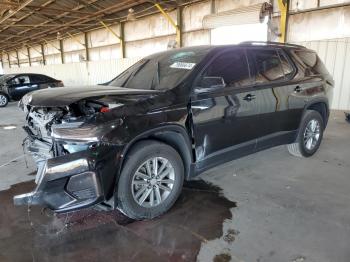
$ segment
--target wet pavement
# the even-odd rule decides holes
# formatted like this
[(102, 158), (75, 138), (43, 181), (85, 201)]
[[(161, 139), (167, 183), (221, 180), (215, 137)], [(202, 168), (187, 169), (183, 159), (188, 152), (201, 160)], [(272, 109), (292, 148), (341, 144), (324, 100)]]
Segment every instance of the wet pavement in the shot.
[[(118, 211), (99, 211), (90, 209), (64, 214), (55, 215), (48, 211), (39, 207), (14, 207), (12, 203), (12, 197), (17, 194), (29, 191), (34, 187), (34, 182), (26, 182), (14, 185), (10, 189), (0, 192), (0, 261), (101, 261), (110, 258), (111, 261), (192, 261), (196, 260), (201, 244), (222, 236), (222, 225), (223, 221), (232, 217), (231, 209), (237, 205), (221, 196), (219, 189), (202, 181), (195, 181), (186, 185), (181, 196), (169, 213), (151, 221), (135, 221), (126, 217)], [(234, 238), (234, 234), (227, 236), (227, 241), (232, 242)], [(219, 257), (219, 261), (226, 261)]]

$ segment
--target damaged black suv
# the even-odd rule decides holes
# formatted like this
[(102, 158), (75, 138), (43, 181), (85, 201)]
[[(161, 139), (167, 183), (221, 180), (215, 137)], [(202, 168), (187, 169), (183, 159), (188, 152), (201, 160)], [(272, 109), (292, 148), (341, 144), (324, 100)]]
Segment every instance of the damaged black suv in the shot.
[(117, 208), (130, 217), (136, 219), (151, 219), (169, 210), (180, 194), (184, 180), (189, 180), (204, 171), (222, 163), (275, 146), (285, 144), (293, 155), (307, 157), (313, 155), (319, 147), (329, 115), (329, 105), (335, 83), (316, 53), (301, 46), (273, 43), (257, 43), (248, 42), (237, 45), (227, 46), (206, 46), (175, 49), (152, 55), (143, 59), (103, 86), (65, 88), (35, 91), (23, 97), (19, 105), (26, 114), (27, 124), (24, 128), (28, 135), (24, 142), (26, 151), (31, 154), (37, 165), (36, 188), (33, 192), (13, 197), (15, 205), (38, 204), (46, 206), (57, 212), (66, 212), (95, 205), (109, 209)]

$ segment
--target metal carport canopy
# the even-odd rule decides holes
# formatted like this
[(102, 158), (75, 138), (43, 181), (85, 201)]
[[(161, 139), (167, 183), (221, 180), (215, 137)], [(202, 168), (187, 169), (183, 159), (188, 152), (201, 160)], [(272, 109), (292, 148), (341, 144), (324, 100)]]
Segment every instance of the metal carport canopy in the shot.
[(70, 0), (0, 0), (0, 52), (11, 52), (30, 45), (43, 44), (47, 41), (56, 40), (59, 34), (61, 38), (103, 27), (100, 21), (109, 25), (126, 21), (129, 9), (133, 8), (135, 13), (138, 18), (155, 13), (159, 13), (159, 9), (154, 5), (158, 3), (167, 11), (173, 10), (179, 6), (200, 1), (186, 0), (146, 1), (144, 0), (122, 0), (118, 1), (108, 0), (82, 0), (80, 1)]

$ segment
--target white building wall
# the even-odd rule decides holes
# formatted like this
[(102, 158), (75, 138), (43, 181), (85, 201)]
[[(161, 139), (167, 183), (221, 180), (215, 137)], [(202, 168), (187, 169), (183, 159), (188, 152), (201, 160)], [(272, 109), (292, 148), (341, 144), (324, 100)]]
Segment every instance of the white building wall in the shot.
[(210, 0), (205, 2), (193, 5), (185, 6), (183, 9), (182, 18), (183, 16), (183, 46), (207, 45), (211, 42), (210, 34), (210, 30), (204, 29), (202, 21), (203, 21), (203, 17), (211, 13), (211, 4)]
[[(293, 15), (289, 18), (288, 41), (303, 45), (316, 51), (324, 62), (328, 70), (333, 76), (335, 80), (335, 85), (333, 101), (331, 107), (333, 109), (346, 110), (350, 110), (350, 22), (350, 7), (342, 7)], [(299, 5), (299, 8), (314, 8), (311, 2), (305, 1), (298, 2), (305, 5)], [(350, 1), (321, 1), (321, 6), (330, 4), (348, 2)], [(295, 3), (292, 2), (292, 8), (296, 9), (296, 0)]]
[(331, 9), (293, 15), (289, 19), (288, 40), (293, 42), (306, 41), (321, 40), (328, 39), (341, 38), (350, 36), (350, 6), (344, 7)]
[(338, 38), (340, 39), (319, 40), (300, 42), (297, 43), (316, 51), (322, 60), (325, 64), (329, 72), (332, 74), (335, 81), (335, 87), (334, 91), (333, 100), (331, 106), (332, 109), (341, 110), (350, 110), (350, 44), (350, 38)]
[(6, 69), (6, 73), (38, 73), (47, 75), (64, 82), (65, 86), (77, 86), (94, 85), (104, 83), (112, 79), (126, 69), (139, 60), (139, 58), (127, 58), (125, 59), (119, 59), (104, 61), (95, 61), (75, 63), (63, 64), (49, 65), (43, 66), (43, 65), (32, 67), (23, 67), (17, 68)]

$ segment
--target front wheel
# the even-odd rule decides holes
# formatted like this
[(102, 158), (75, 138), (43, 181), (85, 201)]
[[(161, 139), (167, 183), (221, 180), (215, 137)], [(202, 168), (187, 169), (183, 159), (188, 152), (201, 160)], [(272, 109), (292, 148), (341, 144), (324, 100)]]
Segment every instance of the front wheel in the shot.
[(174, 204), (181, 192), (184, 178), (184, 168), (182, 160), (180, 156), (176, 150), (166, 144), (154, 141), (149, 140), (140, 142), (134, 147), (128, 155), (119, 180), (118, 185), (117, 197), (118, 207), (122, 212), (131, 218), (139, 220), (146, 219), (152, 219), (168, 211)]
[(2, 93), (0, 93), (0, 107), (6, 107), (9, 101), (8, 96)]
[(302, 121), (299, 131), (298, 136), (295, 143), (287, 145), (288, 150), (292, 155), (300, 157), (309, 157), (313, 155), (318, 149), (321, 143), (323, 136), (324, 126), (324, 122), (322, 117), (319, 112), (312, 110), (308, 110), (305, 114)]

